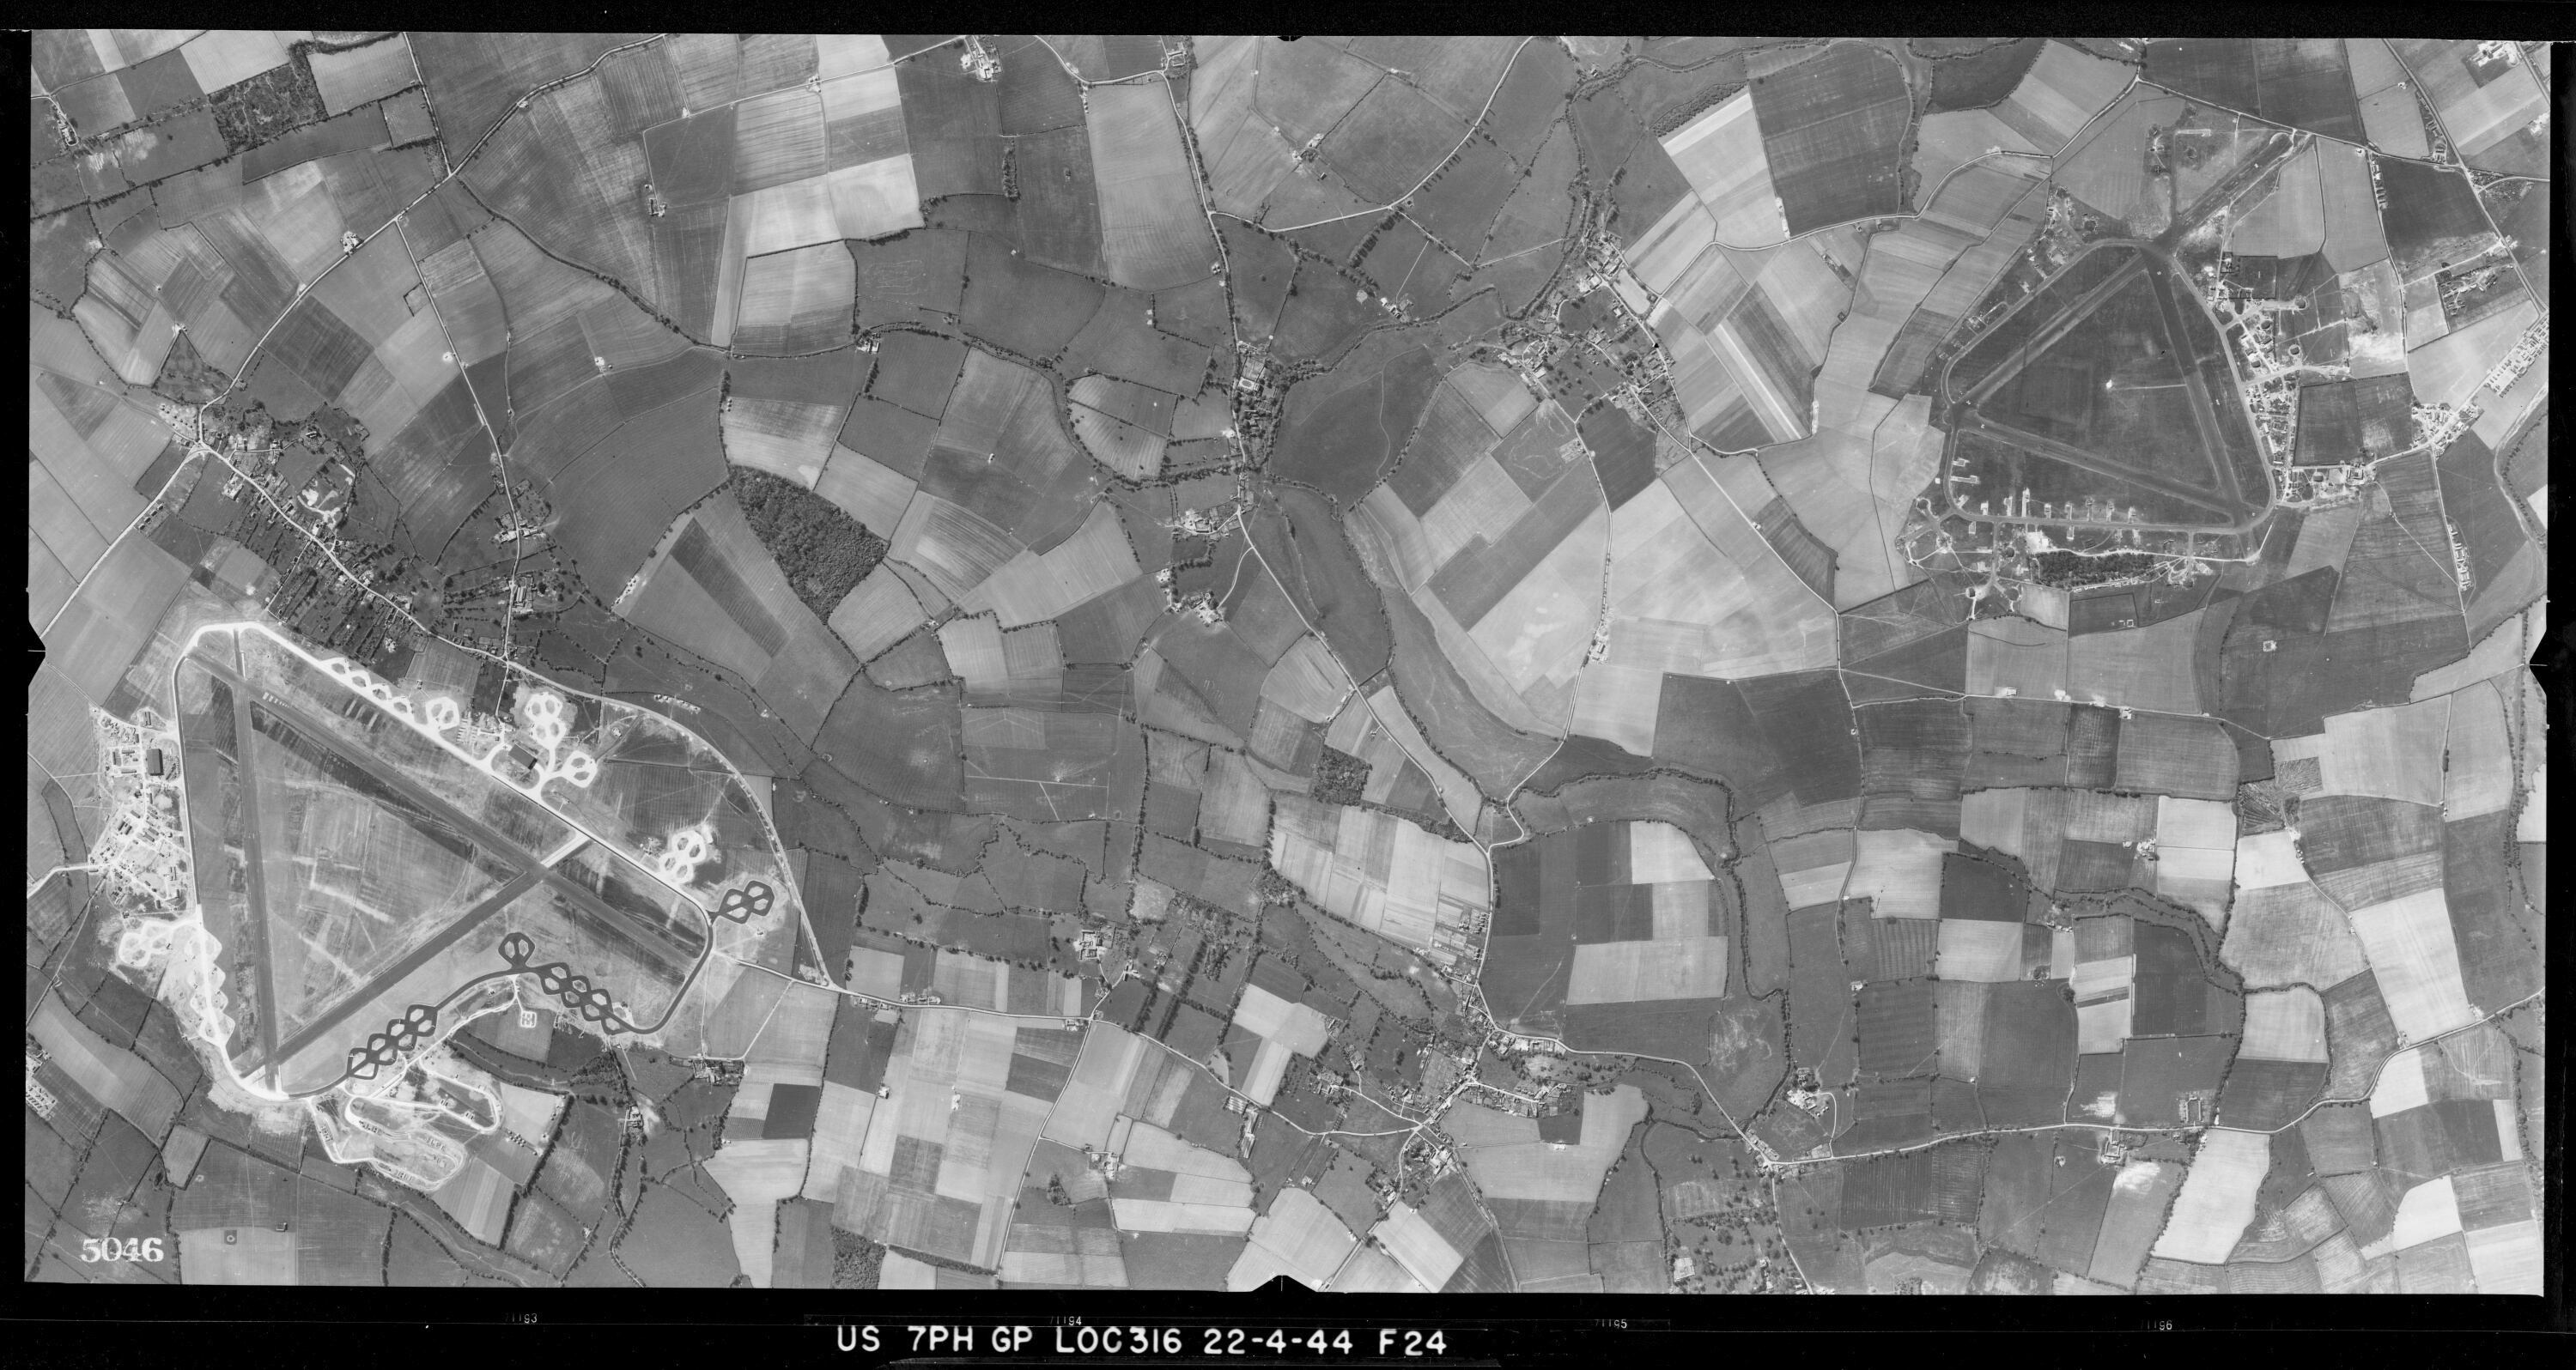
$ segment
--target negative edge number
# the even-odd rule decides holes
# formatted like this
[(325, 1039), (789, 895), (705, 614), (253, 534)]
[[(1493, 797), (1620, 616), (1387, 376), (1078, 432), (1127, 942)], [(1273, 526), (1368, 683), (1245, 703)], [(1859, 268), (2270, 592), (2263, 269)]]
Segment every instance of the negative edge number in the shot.
[[(1051, 1337), (1041, 1345), (1037, 1329), (1025, 1324), (989, 1326), (980, 1339), (974, 1324), (917, 1324), (904, 1326), (910, 1353), (1024, 1353), (1033, 1348), (1055, 1354), (1092, 1356), (1157, 1355), (1243, 1356), (1262, 1350), (1280, 1356), (1300, 1351), (1319, 1356), (1367, 1356), (1394, 1360), (1448, 1356), (1450, 1349), (1445, 1329), (1376, 1327), (1376, 1348), (1369, 1347), (1365, 1333), (1355, 1340), (1350, 1328), (1312, 1328), (1302, 1336), (1275, 1325), (1264, 1332), (1239, 1326), (1178, 1327), (1135, 1324), (1089, 1325), (1076, 1316), (1049, 1329)], [(886, 1349), (890, 1331), (871, 1325), (839, 1325), (835, 1343), (842, 1351)], [(1203, 1340), (1195, 1349), (1188, 1344), (1193, 1331)]]

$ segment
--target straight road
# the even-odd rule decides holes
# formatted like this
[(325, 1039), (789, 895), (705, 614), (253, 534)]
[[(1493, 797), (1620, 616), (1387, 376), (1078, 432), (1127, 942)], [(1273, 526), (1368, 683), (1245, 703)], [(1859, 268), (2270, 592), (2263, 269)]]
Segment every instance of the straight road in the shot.
[[(657, 960), (668, 961), (670, 952), (680, 952), (694, 966), (709, 944), (705, 930), (699, 928), (696, 948), (660, 950), (626, 931), (636, 921), (576, 881), (547, 867), (544, 859), (377, 758), (350, 751), (331, 742), (333, 730), (299, 708), (273, 696), (260, 699), (260, 707), (334, 753), (425, 812), (444, 817), (486, 849), (520, 868), (529, 888), (542, 882), (589, 917), (596, 931), (619, 940)], [(251, 694), (267, 694), (228, 665), (199, 656), (193, 658), (234, 691), (237, 726), (245, 737), (251, 735)], [(392, 978), (381, 974), (335, 1009), (302, 1029), (293, 1041), (304, 1046), (366, 1004)], [(272, 1018), (264, 1009), (265, 1060), (273, 1074), (279, 1056)], [(414, 969), (443, 946), (436, 942), (396, 964), (395, 971)], [(488, 900), (469, 919), (477, 923), (503, 905)], [(658, 940), (659, 929), (638, 929), (644, 938)], [(470, 923), (461, 923), (455, 934), (461, 936)], [(270, 991), (263, 975), (263, 998)]]
[(2217, 418), (2217, 411), (2200, 364), (2203, 359), (2189, 351), (2186, 340), (2189, 336), (2170, 280), (2162, 273), (2154, 273), (2151, 282), (2170, 347), (2189, 357), (2182, 373), (2191, 398), (2192, 415), (2205, 458), (2210, 464), (2224, 497), (2241, 510), (2244, 501)]
[(2223, 516), (2231, 512), (2220, 504), (2218, 492), (2180, 482), (2169, 476), (2142, 471), (2063, 442), (1990, 421), (1972, 413), (1960, 421), (1959, 432), (1984, 434), (1994, 440), (2098, 474), (2139, 486), (2205, 508)]
[[(2022, 364), (1997, 366), (1961, 399), (1970, 404), (1981, 404), (1996, 389), (2014, 377), (2031, 358), (2063, 338), (2111, 296), (2145, 271), (2148, 259), (2140, 253), (2093, 288), (2064, 307), (2059, 314), (2016, 349)], [(2088, 251), (2109, 250), (2136, 245), (2112, 240), (2088, 246)], [(2044, 291), (2045, 286), (2024, 299), (2013, 312), (2030, 307)], [(1989, 326), (1988, 335), (2011, 320), (2011, 314)], [(2072, 270), (2073, 261), (2060, 271)], [(1962, 358), (1974, 347), (1961, 350)]]
[(366, 986), (336, 1008), (311, 1022), (275, 1048), (271, 1061), (293, 1056), (369, 1001), (379, 987), (396, 984), (541, 882), (547, 872), (536, 869), (524, 871), (488, 896), (446, 928), (372, 978)]
[[(2221, 432), (2219, 411), (2201, 364), (2207, 359), (2192, 345), (2184, 309), (2198, 306), (2180, 301), (2167, 246), (2171, 232), (2153, 242), (2106, 240), (2088, 246), (2087, 251), (2127, 248), (2137, 257), (2066, 308), (2017, 350), (2025, 357), (2052, 344), (2120, 288), (2144, 274), (2155, 299), (2167, 346), (2175, 357), (2191, 406), (2195, 433), (2211, 472), (2211, 486), (2192, 485), (2165, 473), (2142, 470), (2071, 445), (1988, 419), (1974, 409), (2019, 368), (1998, 367), (1953, 403), (1957, 433), (1979, 432), (2005, 443), (2101, 475), (2129, 482), (2212, 512), (2227, 521), (2227, 528), (2204, 531), (2243, 531), (2261, 511), (2248, 509), (2243, 487)], [(2287, 141), (2275, 139), (2213, 191), (2238, 192), (2291, 148)], [(2166, 525), (2102, 524), (2158, 532)], [(1944, 394), (1948, 393), (1948, 370), (1944, 371)], [(2224, 203), (2205, 196), (2203, 203)]]
[(232, 668), (198, 657), (198, 662), (227, 684), (232, 697), (237, 776), (243, 807), (243, 834), (248, 902), (243, 926), (255, 971), (261, 1065), (270, 1089), (277, 1089), (278, 1038), (272, 963), (268, 946), (269, 903), (265, 883), (264, 848), (259, 798), (262, 786), (253, 756), (256, 735), (252, 723), (250, 688)]
[[(2161, 253), (2169, 253), (2221, 208), (2230, 204), (2258, 179), (2313, 139), (2282, 128), (2188, 205), (2178, 205), (2172, 221), (2153, 241)], [(2179, 176), (2168, 180), (2175, 194), (2179, 192)]]

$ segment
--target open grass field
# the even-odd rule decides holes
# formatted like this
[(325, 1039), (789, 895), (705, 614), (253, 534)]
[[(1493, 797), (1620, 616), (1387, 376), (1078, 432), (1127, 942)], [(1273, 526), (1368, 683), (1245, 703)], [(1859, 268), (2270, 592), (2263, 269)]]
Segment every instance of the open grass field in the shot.
[(2314, 39), (2198, 39), (2160, 40), (2147, 44), (2145, 78), (2179, 93), (2255, 114), (2272, 121), (2342, 139), (2355, 139), (2361, 133), (2353, 95), (2361, 73), (2347, 70), (2344, 41), (2331, 38)]
[[(251, 150), (240, 161), (244, 179), (251, 182), (279, 170), (309, 161), (386, 147), (392, 140), (381, 110), (363, 109), (300, 128)], [(379, 216), (367, 226), (371, 230), (383, 222), (386, 216)]]
[(1756, 78), (1750, 87), (1771, 173), (1790, 234), (1902, 208), (1901, 147), (1913, 110), (1899, 64), (1883, 50), (1865, 44), (1840, 44), (1787, 70)]
[(746, 352), (797, 355), (821, 350), (845, 339), (848, 327), (847, 303), (851, 297), (856, 272), (848, 253), (837, 243), (823, 243), (750, 259), (746, 262), (733, 332), (733, 345)]
[(1101, 248), (1110, 278), (1125, 286), (1153, 290), (1172, 288), (1203, 277), (1214, 260), (1214, 246), (1201, 213), (1180, 141), (1179, 114), (1162, 91), (1151, 85), (1108, 87), (1091, 105), (1087, 118), (1093, 167), (1098, 187)]
[(1418, 345), (1389, 350), (1364, 345), (1332, 372), (1292, 391), (1282, 418), (1299, 436), (1272, 457), (1272, 468), (1281, 478), (1309, 484), (1343, 501), (1356, 501), (1378, 478), (1416, 422), (1439, 379), (1431, 350)]
[(1001, 147), (998, 136), (999, 110), (993, 88), (973, 81), (950, 62), (912, 61), (896, 69), (920, 194), (927, 200), (957, 194), (999, 194), (1001, 190)]
[(335, 115), (413, 86), (418, 80), (408, 37), (400, 34), (353, 49), (331, 52), (313, 52), (307, 59), (314, 81), (326, 109)]

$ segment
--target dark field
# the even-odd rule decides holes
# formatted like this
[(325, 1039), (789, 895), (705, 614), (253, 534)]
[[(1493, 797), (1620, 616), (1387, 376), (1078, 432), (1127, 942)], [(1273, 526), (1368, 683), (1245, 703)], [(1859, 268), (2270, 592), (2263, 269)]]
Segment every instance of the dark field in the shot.
[(2517, 513), (2496, 477), (2496, 462), (2486, 443), (2471, 433), (2463, 435), (2441, 454), (2438, 467), (2444, 510), (2469, 554), (2472, 579), (2467, 592), (2470, 596), (2501, 579), (2510, 560), (2530, 544)]
[(2262, 38), (2258, 39), (2176, 39), (2151, 41), (2146, 49), (2145, 78), (2185, 95), (2254, 114), (2264, 119), (2350, 141), (2361, 138), (2360, 120), (2341, 40)]
[(966, 285), (962, 310), (966, 330), (1028, 357), (1051, 357), (1064, 348), (1092, 317), (1105, 293), (1103, 287), (1084, 278), (1034, 263), (986, 236), (973, 234), (965, 275)]
[(2398, 158), (2377, 158), (2373, 163), (2388, 203), (2383, 213), (2386, 236), (2401, 281), (2412, 282), (2438, 271), (2451, 262), (2464, 261), (2486, 244), (2489, 234), (2472, 185), (2464, 174)]
[(725, 481), (714, 391), (709, 388), (611, 431), (606, 439), (555, 481), (551, 499), (568, 525), (563, 544), (590, 583), (615, 591), (637, 568), (676, 515)]
[(1817, 672), (1737, 683), (1674, 675), (1666, 676), (1658, 716), (1656, 758), (1724, 779), (1757, 806), (1790, 792), (1809, 805), (1854, 796), (1860, 792), (1861, 773), (1849, 699), (1833, 672)]
[(1983, 40), (1988, 46), (1973, 46), (1964, 52), (1935, 54), (1927, 50), (1936, 44), (1919, 40), (1912, 45), (1917, 55), (1926, 57), (1932, 80), (1926, 113), (1983, 108), (1997, 104), (2010, 95), (2035, 62), (2046, 40), (2028, 38)]
[(1901, 149), (1913, 113), (1900, 66), (1884, 52), (1865, 44), (1845, 43), (1779, 74), (1753, 80), (1754, 104), (1771, 170), (1791, 234), (1903, 208), (1905, 201)]
[(2304, 465), (2321, 465), (2388, 456), (2407, 445), (2413, 433), (2409, 414), (2414, 397), (2406, 375), (2399, 374), (2301, 387), (2298, 396), (2297, 460)]
[(953, 699), (938, 692), (894, 694), (856, 678), (831, 713), (815, 742), (826, 764), (872, 788), (916, 806), (950, 807), (959, 800), (960, 764), (956, 735), (958, 712)]
[(995, 86), (975, 81), (951, 62), (907, 62), (896, 68), (917, 185), (924, 200), (960, 194), (999, 195), (1003, 189), (999, 102)]

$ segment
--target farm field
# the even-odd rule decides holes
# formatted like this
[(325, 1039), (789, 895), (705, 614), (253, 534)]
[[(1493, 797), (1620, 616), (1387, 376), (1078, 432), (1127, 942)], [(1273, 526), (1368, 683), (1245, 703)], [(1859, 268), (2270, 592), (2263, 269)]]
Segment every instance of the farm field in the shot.
[(26, 1266), (29, 1282), (966, 1291), (1000, 1303), (1174, 1289), (1411, 1295), (2542, 1293), (2547, 1261), (2547, 771), (2566, 680), (2548, 629), (2551, 46), (2517, 39), (1000, 35), (62, 29), (31, 32), (30, 280)]

